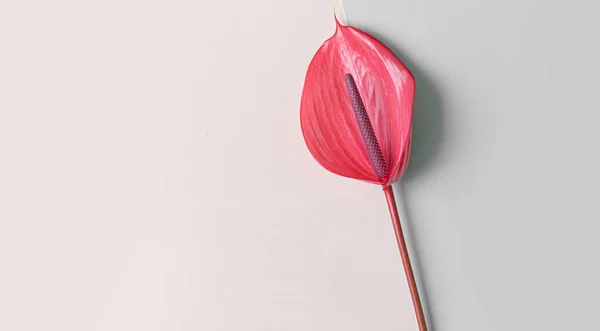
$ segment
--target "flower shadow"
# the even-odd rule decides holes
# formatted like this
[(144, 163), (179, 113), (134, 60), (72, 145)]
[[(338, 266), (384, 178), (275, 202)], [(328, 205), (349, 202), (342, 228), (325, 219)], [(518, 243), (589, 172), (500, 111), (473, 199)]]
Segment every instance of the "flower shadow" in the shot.
[[(400, 183), (395, 183), (394, 188), (397, 193), (396, 199), (411, 257), (411, 263), (414, 269), (420, 295), (427, 318), (428, 325), (430, 330), (435, 330), (436, 323), (433, 317), (430, 296), (427, 291), (428, 285), (427, 276), (424, 272), (422, 260), (419, 256), (423, 243), (419, 243), (416, 239), (415, 227), (411, 219), (410, 209), (407, 207), (405, 195), (405, 183), (413, 181), (426, 172), (434, 164), (441, 151), (444, 131), (444, 123), (442, 98), (434, 82), (415, 58), (391, 40), (386, 40), (385, 36), (375, 36), (391, 49), (411, 71), (415, 79), (416, 87), (413, 109), (412, 138), (412, 147), (409, 166)], [(368, 28), (359, 27), (369, 33)]]

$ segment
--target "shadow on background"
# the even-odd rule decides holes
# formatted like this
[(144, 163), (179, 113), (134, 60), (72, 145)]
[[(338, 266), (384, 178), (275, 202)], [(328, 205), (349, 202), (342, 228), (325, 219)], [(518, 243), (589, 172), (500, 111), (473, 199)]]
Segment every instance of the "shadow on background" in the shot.
[[(442, 102), (440, 94), (433, 82), (419, 66), (416, 61), (392, 41), (381, 36), (373, 35), (391, 49), (411, 71), (415, 79), (416, 87), (415, 98), (413, 106), (412, 141), (412, 149), (408, 168), (400, 183), (395, 184), (396, 197), (400, 213), (407, 217), (402, 222), (407, 241), (411, 244), (408, 250), (412, 250), (411, 261), (417, 280), (419, 292), (427, 319), (428, 326), (431, 331), (436, 329), (435, 315), (430, 304), (430, 296), (427, 291), (427, 275), (423, 274), (422, 261), (419, 257), (420, 243), (415, 240), (414, 230), (410, 210), (405, 202), (405, 191), (402, 182), (411, 181), (426, 172), (434, 163), (441, 150), (444, 126)], [(365, 31), (371, 34), (370, 30), (359, 27)]]
[(442, 100), (440, 95), (433, 82), (418, 65), (413, 59), (391, 41), (378, 37), (378, 39), (388, 46), (401, 60), (408, 68), (412, 73), (415, 79), (416, 85), (415, 97), (413, 106), (412, 141), (412, 148), (409, 165), (405, 174), (402, 180), (408, 181), (426, 172), (429, 167), (434, 164), (437, 157), (441, 150), (443, 131), (444, 130)]

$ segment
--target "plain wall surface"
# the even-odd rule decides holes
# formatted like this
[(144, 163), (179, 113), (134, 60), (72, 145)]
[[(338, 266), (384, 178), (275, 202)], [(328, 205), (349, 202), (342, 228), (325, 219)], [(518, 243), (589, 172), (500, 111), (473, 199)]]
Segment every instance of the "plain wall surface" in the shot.
[(306, 66), (321, 43), (334, 32), (333, 2), (320, 0), (298, 1), (137, 1), (32, 1), (1, 1), (0, 6), (0, 330), (13, 331), (155, 331), (202, 331), (414, 330), (412, 310), (382, 189), (335, 176), (322, 169), (310, 156), (300, 133), (299, 104)]
[(410, 167), (400, 187), (404, 194), (406, 220), (410, 225), (415, 258), (426, 293), (433, 331), (452, 331), (599, 330), (600, 291), (598, 187), (600, 183), (598, 147), (600, 51), (598, 34), (600, 5), (597, 1), (577, 0), (423, 1), (344, 0), (348, 23), (366, 30), (387, 43), (415, 74), (417, 89), (413, 128), (414, 141)]

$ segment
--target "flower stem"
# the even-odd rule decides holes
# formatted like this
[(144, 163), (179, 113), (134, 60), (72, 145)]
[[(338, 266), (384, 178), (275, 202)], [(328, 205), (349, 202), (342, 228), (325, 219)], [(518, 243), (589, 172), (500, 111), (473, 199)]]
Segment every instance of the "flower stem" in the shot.
[(407, 280), (418, 325), (420, 331), (427, 331), (427, 328), (424, 313), (419, 295), (415, 278), (408, 253), (406, 243), (403, 232), (392, 187), (391, 185), (384, 186), (384, 191), (391, 217), (395, 233), (399, 248), (404, 269)]

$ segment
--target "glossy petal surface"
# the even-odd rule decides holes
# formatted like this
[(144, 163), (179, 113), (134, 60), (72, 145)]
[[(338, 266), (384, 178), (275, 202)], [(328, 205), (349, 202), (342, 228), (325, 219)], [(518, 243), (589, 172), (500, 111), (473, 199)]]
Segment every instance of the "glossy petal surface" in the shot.
[[(305, 80), (301, 104), (301, 126), (307, 146), (314, 158), (324, 167), (332, 172), (342, 176), (384, 185), (391, 184), (400, 178), (406, 168), (410, 151), (412, 108), (415, 86), (413, 76), (401, 61), (382, 43), (368, 34), (355, 28), (341, 25), (336, 21), (336, 33), (323, 43), (310, 63)], [(353, 100), (350, 96), (350, 92), (357, 93), (347, 84), (348, 74), (353, 79), (367, 114), (372, 130), (367, 130), (363, 127), (359, 128), (358, 114), (353, 109)], [(387, 169), (384, 175), (374, 170), (382, 168), (373, 162), (375, 153), (368, 146), (371, 141), (365, 132), (373, 132)]]

